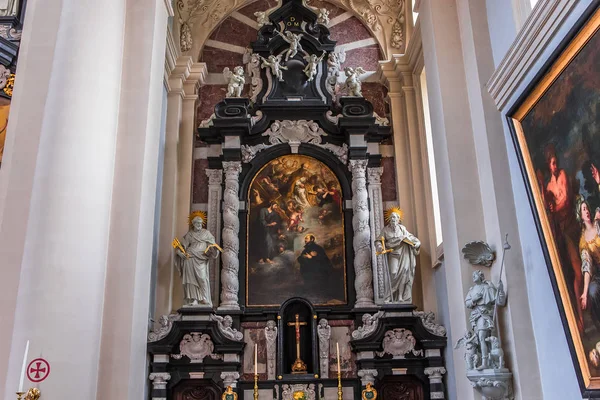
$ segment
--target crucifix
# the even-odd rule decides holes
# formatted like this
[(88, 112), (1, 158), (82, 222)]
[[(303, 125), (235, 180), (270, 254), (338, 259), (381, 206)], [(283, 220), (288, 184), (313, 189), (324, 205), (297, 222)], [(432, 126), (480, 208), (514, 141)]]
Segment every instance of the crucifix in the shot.
[(300, 355), (300, 327), (307, 325), (307, 322), (299, 322), (299, 314), (295, 314), (295, 322), (288, 322), (288, 326), (295, 326), (296, 350), (296, 359), (292, 365), (292, 373), (295, 374), (306, 373), (307, 369), (306, 364), (301, 360)]

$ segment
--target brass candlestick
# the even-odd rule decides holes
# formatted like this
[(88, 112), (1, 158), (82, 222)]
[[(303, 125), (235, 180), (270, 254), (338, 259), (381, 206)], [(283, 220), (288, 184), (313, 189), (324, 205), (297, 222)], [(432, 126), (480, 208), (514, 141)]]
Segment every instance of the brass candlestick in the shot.
[(341, 371), (338, 370), (338, 393), (337, 391), (338, 396), (338, 400), (342, 400), (343, 392), (341, 380)]
[(255, 374), (254, 377), (254, 391), (253, 396), (254, 400), (258, 400), (259, 396), (258, 387), (258, 374)]
[(27, 392), (16, 392), (17, 398), (17, 400), (22, 400), (22, 396)]

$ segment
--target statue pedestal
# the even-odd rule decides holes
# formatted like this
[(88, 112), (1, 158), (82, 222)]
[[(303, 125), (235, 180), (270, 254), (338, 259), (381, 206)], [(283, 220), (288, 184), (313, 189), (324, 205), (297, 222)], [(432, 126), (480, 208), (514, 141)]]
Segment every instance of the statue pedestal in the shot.
[(480, 371), (472, 370), (467, 372), (467, 377), (474, 389), (482, 395), (482, 400), (514, 400), (512, 386), (512, 373), (506, 368), (502, 368), (500, 369), (485, 369)]
[(394, 311), (407, 312), (411, 312), (417, 309), (416, 305), (415, 305), (411, 303), (384, 303), (380, 305), (380, 309), (386, 311)]
[(181, 320), (184, 321), (210, 321), (210, 315), (215, 313), (214, 308), (205, 306), (182, 306), (177, 312), (182, 315)]

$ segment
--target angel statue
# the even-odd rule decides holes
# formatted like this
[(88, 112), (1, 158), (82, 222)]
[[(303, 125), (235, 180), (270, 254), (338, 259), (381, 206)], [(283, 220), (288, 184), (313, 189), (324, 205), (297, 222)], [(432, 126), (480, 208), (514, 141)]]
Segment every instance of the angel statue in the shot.
[(266, 59), (261, 57), (262, 62), (261, 67), (264, 68), (270, 68), (272, 73), (279, 81), (283, 81), (283, 74), (282, 70), (287, 70), (289, 67), (281, 65), (281, 55), (276, 56), (271, 55)]
[(325, 8), (320, 8), (318, 11), (318, 16), (317, 23), (320, 24), (327, 26), (328, 25), (330, 21), (329, 18), (329, 14), (330, 12)]
[(181, 240), (175, 238), (172, 244), (175, 250), (177, 256), (175, 262), (178, 270), (182, 279), (184, 294), (184, 302), (186, 306), (205, 306), (212, 307), (209, 272), (209, 259), (217, 257), (221, 248), (217, 245), (214, 237), (208, 230), (203, 228), (204, 222), (206, 219), (206, 213), (197, 210), (190, 215), (190, 230), (185, 234)]
[(382, 256), (387, 270), (388, 290), (386, 294), (386, 302), (412, 303), (412, 288), (415, 276), (416, 262), (416, 257), (419, 253), (421, 244), (418, 238), (411, 234), (402, 223), (403, 211), (396, 207), (393, 207), (385, 212), (385, 217), (387, 224), (378, 235), (375, 241), (376, 254)]
[(226, 97), (234, 97), (238, 98), (241, 97), (242, 92), (245, 82), (244, 69), (242, 66), (238, 66), (233, 69), (233, 73), (228, 67), (225, 67), (223, 71), (223, 75), (228, 84)]
[(475, 370), (479, 362), (480, 356), (478, 346), (478, 338), (471, 329), (461, 338), (457, 342), (454, 349), (457, 349), (464, 345), (466, 351), (464, 357), (466, 364), (466, 368), (468, 371)]
[(260, 29), (262, 26), (269, 25), (271, 24), (266, 11), (258, 11), (254, 13), (254, 15), (257, 19), (258, 28)]
[(345, 67), (344, 71), (347, 78), (346, 79), (345, 84), (348, 91), (348, 95), (351, 96), (362, 97), (362, 86), (360, 81), (359, 76), (367, 72), (361, 67), (354, 68), (350, 67)]
[(285, 31), (285, 35), (278, 31), (276, 31), (290, 46), (285, 52), (285, 61), (287, 62), (291, 58), (295, 57), (299, 51), (303, 52), (304, 51), (300, 43), (301, 37), (304, 35), (300, 34), (295, 34), (290, 31)]
[(304, 69), (304, 72), (308, 79), (308, 81), (312, 81), (316, 75), (318, 66), (323, 59), (326, 53), (324, 52), (319, 58), (314, 54), (307, 56), (303, 57), (307, 63)]

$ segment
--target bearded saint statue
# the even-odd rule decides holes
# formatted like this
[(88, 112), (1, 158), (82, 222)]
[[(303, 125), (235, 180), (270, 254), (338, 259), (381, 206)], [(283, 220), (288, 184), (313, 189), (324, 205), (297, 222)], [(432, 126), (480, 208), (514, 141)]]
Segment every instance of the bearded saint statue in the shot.
[(408, 304), (412, 303), (412, 288), (415, 276), (416, 262), (416, 257), (419, 253), (421, 244), (418, 238), (411, 234), (402, 223), (403, 212), (398, 208), (392, 208), (386, 212), (386, 220), (387, 224), (377, 236), (375, 242), (375, 247), (379, 256), (384, 258), (384, 265), (387, 269), (386, 274), (386, 302), (399, 303), (404, 303)]
[(191, 224), (190, 230), (185, 234), (181, 240), (176, 239), (172, 242), (177, 256), (175, 261), (182, 280), (184, 292), (184, 304), (188, 306), (207, 306), (212, 307), (210, 285), (209, 264), (210, 258), (216, 258), (220, 249), (216, 242), (214, 237), (207, 229), (202, 228), (206, 217), (201, 211), (190, 214)]

